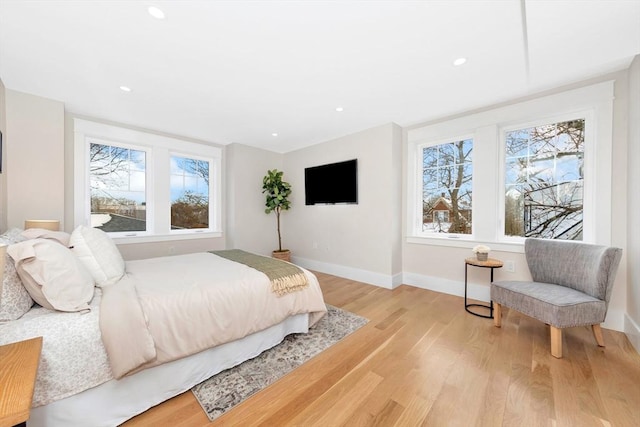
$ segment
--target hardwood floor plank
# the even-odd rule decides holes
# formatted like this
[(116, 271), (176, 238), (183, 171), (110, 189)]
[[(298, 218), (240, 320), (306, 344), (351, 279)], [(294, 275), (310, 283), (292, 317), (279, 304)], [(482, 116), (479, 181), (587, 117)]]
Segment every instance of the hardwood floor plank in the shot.
[(423, 399), (419, 396), (414, 396), (407, 407), (393, 425), (393, 427), (401, 427), (413, 425), (421, 425), (426, 417), (431, 406)]
[[(554, 423), (556, 415), (553, 406), (553, 401), (549, 401), (544, 391), (535, 387), (535, 377), (540, 378), (544, 376), (544, 365), (533, 361), (536, 353), (536, 347), (548, 342), (548, 327), (535, 320), (522, 315), (517, 323), (511, 355), (511, 378), (506, 401), (504, 423), (508, 425), (550, 425)], [(510, 309), (510, 317), (520, 315)], [(545, 344), (544, 351), (549, 352), (549, 345)]]
[(384, 427), (395, 424), (403, 412), (404, 412), (405, 408), (393, 400), (388, 400), (382, 411), (378, 412), (372, 421), (371, 426), (380, 426)]
[[(640, 425), (640, 370), (636, 367), (640, 366), (640, 357), (624, 336), (624, 340), (614, 339), (620, 337), (617, 333), (603, 329), (605, 336), (606, 347), (585, 346), (585, 352), (600, 397), (609, 422), (615, 425), (628, 426), (635, 426)], [(608, 337), (611, 332), (614, 336)]]
[[(324, 399), (325, 407), (320, 412), (330, 412), (332, 405), (341, 397), (335, 390), (340, 390), (347, 384), (357, 382), (367, 371), (361, 368), (362, 362), (384, 346), (388, 339), (402, 324), (398, 324), (383, 331), (377, 329), (370, 323), (321, 354), (331, 356), (329, 363), (319, 357), (314, 358), (289, 374), (275, 384), (252, 397), (252, 406), (247, 405), (248, 411), (225, 414), (220, 420), (224, 422), (223, 417), (229, 417), (236, 421), (240, 416), (240, 422), (256, 419), (252, 407), (259, 406), (262, 410), (275, 413), (266, 415), (259, 423), (266, 426), (285, 425), (317, 400)], [(324, 394), (340, 383), (343, 378), (347, 379), (348, 383), (343, 383), (331, 393)], [(361, 337), (356, 341), (347, 341), (352, 338)], [(296, 390), (295, 394), (290, 392)]]
[(219, 418), (211, 424), (190, 391), (157, 406), (127, 422), (124, 426), (194, 427), (209, 426), (392, 426), (548, 426), (640, 426), (640, 357), (623, 333), (602, 329), (607, 348), (598, 347), (589, 327), (563, 329), (564, 359), (554, 359), (550, 353), (549, 326), (504, 307), (501, 328), (496, 328), (491, 321), (465, 313), (462, 298), (402, 285), (392, 291), (325, 274), (317, 273), (327, 303), (369, 318), (368, 324)]
[(322, 426), (335, 425), (342, 425), (352, 415), (354, 410), (377, 386), (384, 379), (371, 371), (367, 371), (355, 384), (351, 381), (337, 383), (331, 390), (331, 396), (325, 396), (312, 404), (290, 421), (290, 425)]
[(381, 329), (385, 329), (391, 324), (397, 320), (400, 317), (407, 312), (407, 309), (403, 308), (399, 308), (392, 313), (380, 322), (378, 322), (375, 326), (376, 328)]
[[(486, 343), (485, 335), (491, 322), (481, 318), (461, 315), (452, 322), (441, 338), (452, 338), (457, 343), (467, 342), (465, 346), (461, 345), (455, 347), (457, 356), (447, 375), (442, 388), (433, 406), (424, 422), (425, 425), (439, 425), (447, 420), (450, 425), (473, 425), (481, 413), (488, 382), (489, 374), (483, 367), (486, 363)], [(456, 405), (461, 401), (465, 402), (463, 410), (456, 410)]]
[[(369, 425), (377, 423), (381, 418), (388, 419), (382, 415), (389, 411), (390, 400), (388, 396), (394, 396), (393, 400), (398, 406), (393, 408), (402, 407), (398, 402), (400, 395), (400, 391), (411, 379), (412, 372), (417, 360), (415, 348), (415, 338), (412, 337), (410, 323), (407, 323), (391, 337), (386, 346), (365, 364), (384, 379), (360, 406), (354, 415), (345, 425)], [(394, 363), (388, 363), (391, 359)]]

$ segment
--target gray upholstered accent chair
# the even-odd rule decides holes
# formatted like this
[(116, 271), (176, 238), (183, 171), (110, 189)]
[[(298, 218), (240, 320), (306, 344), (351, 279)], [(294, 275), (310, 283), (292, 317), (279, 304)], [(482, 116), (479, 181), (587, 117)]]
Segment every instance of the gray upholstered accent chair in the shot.
[(494, 319), (495, 326), (501, 327), (502, 306), (508, 307), (550, 325), (551, 345), (551, 354), (557, 358), (562, 358), (562, 328), (590, 325), (598, 345), (604, 347), (604, 343), (600, 325), (605, 319), (615, 277), (623, 250), (616, 248), (569, 241), (530, 238), (525, 241), (525, 255), (533, 281), (496, 281), (491, 284), (491, 298), (495, 306)]

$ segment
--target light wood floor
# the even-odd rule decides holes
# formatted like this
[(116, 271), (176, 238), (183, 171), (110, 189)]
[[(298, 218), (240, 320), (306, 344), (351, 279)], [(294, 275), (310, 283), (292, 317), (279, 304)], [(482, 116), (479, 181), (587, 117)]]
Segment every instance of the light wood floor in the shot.
[(623, 333), (603, 329), (606, 348), (598, 348), (588, 327), (567, 329), (564, 333), (564, 359), (551, 357), (548, 326), (508, 309), (503, 311), (503, 328), (495, 328), (491, 320), (470, 315), (464, 311), (462, 298), (401, 285), (392, 291), (324, 274), (318, 273), (326, 302), (371, 319), (367, 325), (218, 419), (211, 424), (190, 391), (154, 408), (127, 422), (125, 426), (352, 426), (621, 426), (640, 426), (640, 357)]

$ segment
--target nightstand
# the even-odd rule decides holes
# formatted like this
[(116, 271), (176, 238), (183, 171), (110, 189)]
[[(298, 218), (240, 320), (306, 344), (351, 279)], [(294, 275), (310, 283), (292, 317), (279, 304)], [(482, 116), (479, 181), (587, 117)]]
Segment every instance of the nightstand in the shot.
[[(500, 268), (503, 266), (503, 262), (499, 260), (490, 258), (484, 261), (477, 260), (477, 258), (473, 257), (465, 259), (465, 291), (464, 298), (465, 310), (469, 313), (479, 317), (489, 318), (493, 318), (493, 301), (490, 301), (490, 305), (476, 304), (467, 304), (467, 276), (468, 278), (467, 270), (469, 265), (482, 268), (490, 268), (490, 283), (494, 282), (493, 281), (494, 268)], [(470, 310), (470, 307), (476, 307), (489, 309), (489, 314), (485, 315), (474, 312)]]
[(38, 337), (27, 340), (0, 346), (0, 426), (26, 425), (29, 415), (32, 402), (35, 383), (42, 345), (42, 337)]

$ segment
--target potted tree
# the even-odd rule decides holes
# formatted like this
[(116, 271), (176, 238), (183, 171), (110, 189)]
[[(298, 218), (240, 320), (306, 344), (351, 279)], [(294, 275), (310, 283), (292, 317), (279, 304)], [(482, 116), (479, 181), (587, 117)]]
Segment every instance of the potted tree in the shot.
[(290, 261), (290, 251), (287, 249), (282, 249), (280, 225), (280, 214), (282, 210), (288, 210), (290, 207), (290, 202), (288, 199), (291, 193), (291, 187), (289, 183), (282, 180), (283, 172), (275, 169), (267, 172), (263, 179), (263, 192), (265, 195), (265, 213), (268, 214), (275, 211), (277, 224), (278, 242), (278, 249), (272, 252), (272, 257), (288, 261)]

